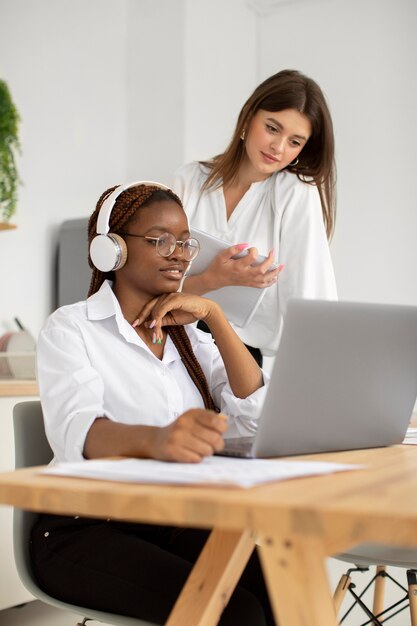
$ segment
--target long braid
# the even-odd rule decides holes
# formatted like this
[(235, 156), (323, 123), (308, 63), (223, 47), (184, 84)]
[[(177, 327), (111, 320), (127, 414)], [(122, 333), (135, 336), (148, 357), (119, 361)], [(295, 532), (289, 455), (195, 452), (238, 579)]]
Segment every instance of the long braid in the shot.
[(208, 409), (218, 411), (218, 409), (215, 405), (211, 395), (206, 377), (193, 351), (190, 340), (185, 330), (184, 326), (167, 326), (166, 329), (179, 353), (184, 364), (191, 378), (198, 389), (203, 399), (205, 408)]
[[(143, 185), (138, 185), (127, 189), (119, 195), (111, 212), (109, 223), (109, 232), (116, 233), (124, 230), (125, 225), (131, 220), (139, 208), (160, 200), (173, 200), (182, 207), (182, 203), (176, 194), (170, 190), (162, 190), (159, 186)], [(194, 353), (188, 336), (183, 326), (167, 326), (166, 330), (173, 342), (190, 377), (202, 396), (205, 408), (213, 410), (217, 410), (211, 395), (206, 377)], [(88, 261), (93, 273), (92, 274), (88, 295), (89, 297), (98, 291), (105, 279), (114, 279), (114, 272), (103, 273), (94, 266), (89, 255)], [(103, 201), (117, 188), (115, 186), (105, 191), (98, 200), (94, 213), (90, 217), (88, 225), (88, 246), (96, 235), (97, 220)]]

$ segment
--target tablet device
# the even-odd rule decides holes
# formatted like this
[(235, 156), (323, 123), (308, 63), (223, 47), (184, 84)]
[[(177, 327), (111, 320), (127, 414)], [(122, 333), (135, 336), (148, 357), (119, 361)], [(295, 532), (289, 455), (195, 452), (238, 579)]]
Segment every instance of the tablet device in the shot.
[[(267, 288), (258, 289), (260, 288), (241, 286), (229, 286), (206, 293), (204, 296), (218, 303), (222, 308), (227, 318), (237, 326), (243, 327), (249, 324), (264, 296)], [(202, 273), (210, 264), (219, 252), (234, 245), (191, 226), (190, 231), (190, 236), (197, 239), (200, 243), (200, 251), (196, 259), (192, 261), (186, 275), (190, 276)], [(259, 263), (265, 260), (265, 256), (259, 255), (257, 261)], [(244, 251), (236, 256), (243, 256), (248, 252)]]

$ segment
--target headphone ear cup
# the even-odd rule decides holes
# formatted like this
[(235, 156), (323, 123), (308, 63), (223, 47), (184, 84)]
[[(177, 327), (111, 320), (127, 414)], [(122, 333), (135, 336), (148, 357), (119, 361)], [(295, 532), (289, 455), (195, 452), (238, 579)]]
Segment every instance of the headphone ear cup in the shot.
[(127, 247), (125, 242), (120, 235), (114, 233), (110, 233), (106, 235), (97, 235), (92, 241), (90, 245), (90, 257), (92, 262), (95, 267), (104, 273), (117, 270), (125, 265), (127, 258)]
[(124, 239), (119, 235), (111, 232), (108, 236), (113, 238), (115, 244), (117, 243), (119, 247), (118, 257), (118, 261), (115, 267), (113, 268), (115, 271), (120, 269), (126, 264), (128, 252), (126, 243)]

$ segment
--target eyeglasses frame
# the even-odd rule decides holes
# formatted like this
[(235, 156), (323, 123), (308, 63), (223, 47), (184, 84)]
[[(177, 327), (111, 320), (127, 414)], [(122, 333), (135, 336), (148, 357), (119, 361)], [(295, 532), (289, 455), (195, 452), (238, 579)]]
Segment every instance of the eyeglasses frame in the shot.
[(175, 240), (175, 246), (173, 250), (167, 255), (162, 255), (158, 248), (158, 243), (161, 237), (165, 234), (172, 235), (175, 239), (175, 236), (170, 233), (164, 233), (158, 237), (154, 237), (135, 234), (134, 233), (120, 232), (119, 235), (124, 236), (129, 236), (139, 238), (143, 238), (147, 240), (155, 241), (155, 246), (158, 253), (162, 258), (167, 258), (173, 254), (177, 246), (179, 246), (182, 254), (185, 259), (184, 250), (184, 244), (188, 241), (196, 241), (198, 245), (197, 253), (189, 261), (193, 260), (197, 257), (200, 250), (200, 243), (196, 238), (190, 237), (184, 241), (180, 240)]

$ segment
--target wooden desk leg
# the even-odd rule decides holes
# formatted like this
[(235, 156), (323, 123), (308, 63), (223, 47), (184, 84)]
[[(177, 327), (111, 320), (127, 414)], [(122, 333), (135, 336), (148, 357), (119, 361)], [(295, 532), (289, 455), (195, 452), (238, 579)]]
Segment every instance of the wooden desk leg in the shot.
[(215, 528), (211, 533), (207, 542), (188, 579), (175, 605), (165, 626), (216, 626), (225, 607), (251, 555), (255, 545), (255, 539), (251, 531), (232, 531)]
[(275, 617), (280, 626), (337, 626), (337, 619), (325, 568), (325, 555), (318, 540), (311, 538), (284, 539), (279, 535), (269, 531), (266, 535), (260, 536), (259, 552)]

